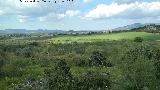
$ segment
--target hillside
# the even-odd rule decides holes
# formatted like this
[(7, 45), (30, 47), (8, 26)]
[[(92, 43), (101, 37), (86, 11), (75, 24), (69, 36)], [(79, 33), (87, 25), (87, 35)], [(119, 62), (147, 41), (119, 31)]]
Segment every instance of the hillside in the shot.
[(131, 31), (142, 32), (156, 33), (160, 33), (160, 25), (152, 24), (148, 24), (150, 25), (146, 25), (142, 27), (131, 29)]
[(137, 28), (144, 27), (145, 25), (146, 24), (137, 23), (133, 23), (135, 24), (128, 25), (121, 27), (116, 28), (111, 31), (120, 31), (123, 30), (121, 31), (125, 30), (129, 30)]

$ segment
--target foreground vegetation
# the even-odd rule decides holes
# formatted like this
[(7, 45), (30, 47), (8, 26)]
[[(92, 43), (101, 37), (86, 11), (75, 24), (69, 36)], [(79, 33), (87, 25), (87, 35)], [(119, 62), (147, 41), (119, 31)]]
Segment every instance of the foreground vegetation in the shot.
[[(42, 38), (37, 39), (33, 38), (32, 39), (26, 38), (20, 38), (2, 39), (0, 43), (0, 90), (160, 90), (160, 49), (159, 34), (155, 34), (142, 32), (126, 32), (124, 33), (109, 34), (93, 35), (86, 35), (74, 36), (72, 35), (58, 36), (51, 38), (42, 39)], [(71, 41), (73, 43), (67, 43)]]

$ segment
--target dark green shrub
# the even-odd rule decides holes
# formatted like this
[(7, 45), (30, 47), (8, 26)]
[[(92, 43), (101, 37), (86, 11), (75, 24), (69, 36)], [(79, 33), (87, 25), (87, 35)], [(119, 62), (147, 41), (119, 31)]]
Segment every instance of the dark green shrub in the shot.
[(33, 55), (33, 51), (32, 47), (28, 47), (30, 46), (26, 47), (22, 49), (20, 48), (16, 50), (15, 54), (18, 56), (23, 56), (27, 58), (31, 57)]
[(3, 73), (2, 67), (3, 67), (5, 63), (3, 59), (0, 57), (0, 78), (4, 77), (4, 71)]
[(154, 62), (155, 70), (155, 74), (157, 79), (160, 79), (160, 50), (159, 49), (155, 49), (153, 53), (154, 55), (154, 60), (155, 58)]
[(136, 37), (134, 40), (134, 42), (143, 42), (143, 38), (141, 37)]
[(45, 77), (47, 81), (47, 87), (51, 90), (72, 90), (72, 83), (73, 85), (72, 80), (73, 82), (72, 74), (70, 72), (70, 66), (69, 68), (64, 60), (59, 60), (57, 64), (52, 68), (45, 70)]
[(107, 63), (105, 56), (104, 58), (103, 54), (98, 51), (94, 51), (89, 59), (89, 65), (92, 66), (104, 66), (111, 67), (113, 65), (108, 61)]
[(122, 86), (124, 90), (146, 90), (143, 88), (145, 88), (149, 90), (155, 90), (156, 86), (155, 82), (154, 67), (154, 59), (153, 54), (154, 56), (152, 48), (150, 46), (143, 44), (141, 44), (139, 45), (135, 47), (134, 47), (127, 52), (122, 59), (120, 65), (121, 63), (121, 67), (120, 67), (123, 73), (123, 79), (121, 83), (124, 83), (120, 86)]
[(28, 45), (37, 46), (40, 44), (37, 42), (33, 42)]
[(86, 60), (80, 59), (78, 60), (76, 60), (76, 66), (83, 67), (88, 66), (88, 64)]

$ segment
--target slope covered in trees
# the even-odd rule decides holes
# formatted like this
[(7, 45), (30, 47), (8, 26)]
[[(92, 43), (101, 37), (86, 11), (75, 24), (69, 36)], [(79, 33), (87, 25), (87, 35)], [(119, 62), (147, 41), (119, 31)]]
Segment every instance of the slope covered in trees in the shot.
[(142, 32), (156, 33), (160, 33), (160, 25), (152, 24), (148, 24), (150, 25), (144, 25), (146, 26), (142, 27), (131, 29), (131, 31)]

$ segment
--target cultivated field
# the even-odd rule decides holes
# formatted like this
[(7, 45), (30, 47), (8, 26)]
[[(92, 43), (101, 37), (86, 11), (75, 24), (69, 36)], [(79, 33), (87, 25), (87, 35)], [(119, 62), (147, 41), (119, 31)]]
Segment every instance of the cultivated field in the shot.
[(149, 33), (143, 32), (122, 32), (124, 33), (119, 33), (105, 34), (89, 35), (71, 35), (61, 36), (50, 39), (47, 39), (50, 41), (54, 43), (59, 43), (74, 42), (91, 42), (102, 41), (111, 40), (109, 41), (116, 40), (132, 40), (136, 37), (142, 37), (143, 39), (148, 41), (149, 40), (160, 40), (160, 35), (158, 34)]

